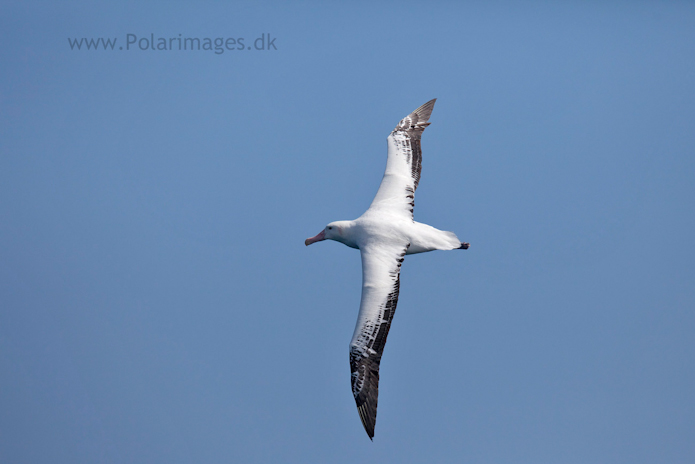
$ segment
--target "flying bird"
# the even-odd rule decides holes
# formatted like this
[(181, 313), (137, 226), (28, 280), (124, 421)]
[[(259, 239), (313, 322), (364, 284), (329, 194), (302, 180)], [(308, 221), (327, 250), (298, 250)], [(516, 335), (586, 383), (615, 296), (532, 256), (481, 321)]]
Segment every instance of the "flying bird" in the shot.
[(306, 239), (305, 246), (324, 240), (333, 240), (360, 250), (362, 263), (362, 294), (358, 318), (350, 346), (349, 355), (352, 389), (361, 421), (369, 437), (373, 440), (376, 420), (380, 363), (390, 326), (396, 309), (399, 293), (401, 265), (406, 255), (438, 250), (469, 249), (469, 243), (461, 242), (453, 232), (443, 231), (413, 220), (414, 196), (421, 176), (421, 135), (427, 126), (436, 98), (418, 108), (401, 120), (387, 138), (388, 147), (386, 169), (378, 191), (368, 210), (356, 220), (331, 222), (316, 236)]

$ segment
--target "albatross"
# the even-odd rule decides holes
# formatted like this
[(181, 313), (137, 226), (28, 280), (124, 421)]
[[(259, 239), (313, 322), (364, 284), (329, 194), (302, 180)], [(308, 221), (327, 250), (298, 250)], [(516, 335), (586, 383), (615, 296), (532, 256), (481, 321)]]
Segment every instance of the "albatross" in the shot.
[(414, 221), (414, 195), (421, 176), (421, 134), (427, 128), (436, 98), (422, 105), (400, 121), (387, 138), (388, 151), (385, 173), (375, 197), (367, 211), (356, 220), (331, 222), (317, 235), (305, 240), (305, 246), (325, 240), (333, 240), (360, 250), (362, 263), (362, 292), (358, 318), (349, 349), (352, 391), (360, 418), (367, 434), (373, 440), (376, 420), (380, 363), (389, 330), (397, 305), (400, 283), (400, 269), (405, 255), (441, 250), (469, 249), (469, 243), (461, 242), (453, 232), (439, 230), (431, 226)]

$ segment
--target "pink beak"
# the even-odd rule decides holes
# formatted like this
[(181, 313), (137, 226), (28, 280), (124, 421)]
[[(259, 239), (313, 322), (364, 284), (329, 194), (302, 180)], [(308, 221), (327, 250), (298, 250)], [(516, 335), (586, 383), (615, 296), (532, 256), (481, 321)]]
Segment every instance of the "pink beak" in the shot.
[(322, 241), (325, 240), (325, 230), (324, 230), (320, 232), (320, 233), (313, 237), (309, 238), (305, 240), (305, 245), (307, 246), (316, 242)]

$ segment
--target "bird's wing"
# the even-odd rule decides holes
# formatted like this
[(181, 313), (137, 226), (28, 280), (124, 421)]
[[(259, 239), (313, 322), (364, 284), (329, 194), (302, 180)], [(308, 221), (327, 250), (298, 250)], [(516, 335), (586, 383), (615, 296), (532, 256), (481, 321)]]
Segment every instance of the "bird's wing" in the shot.
[(400, 215), (413, 219), (414, 194), (419, 182), (421, 170), (421, 134), (430, 123), (428, 121), (432, 112), (436, 99), (433, 99), (418, 108), (399, 122), (396, 127), (387, 138), (388, 148), (386, 169), (378, 191), (369, 209), (376, 212)]
[(400, 268), (409, 245), (408, 243), (391, 245), (367, 246), (361, 247), (363, 278), (362, 294), (359, 315), (350, 347), (351, 384), (359, 414), (365, 429), (371, 440), (374, 435), (378, 396), (379, 366), (386, 340), (398, 301)]

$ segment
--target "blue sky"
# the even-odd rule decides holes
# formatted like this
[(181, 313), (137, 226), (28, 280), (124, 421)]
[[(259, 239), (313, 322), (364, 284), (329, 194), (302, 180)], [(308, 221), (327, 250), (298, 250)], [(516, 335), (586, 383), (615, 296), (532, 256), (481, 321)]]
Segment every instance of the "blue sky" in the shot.
[[(689, 463), (695, 459), (695, 264), (695, 28), (695, 7), (687, 2), (498, 2), (393, 2), (329, 5), (313, 2), (95, 4), (30, 2), (0, 5), (0, 369), (0, 456), (3, 462), (102, 463), (278, 462)], [(331, 221), (356, 218), (368, 207), (384, 171), (387, 135), (403, 116), (431, 98), (439, 98), (423, 140), (423, 172), (416, 198), (415, 219), (458, 234), (472, 245), (467, 252), (437, 252), (407, 257), (402, 268), (400, 301), (383, 358), (375, 442), (370, 442), (361, 425), (350, 390), (348, 348), (359, 306), (361, 275), (359, 252), (329, 241), (306, 248), (303, 242)], [(116, 38), (121, 47), (128, 37), (243, 37), (247, 45), (264, 33), (274, 37), (277, 50), (179, 51), (70, 49), (68, 38)]]

